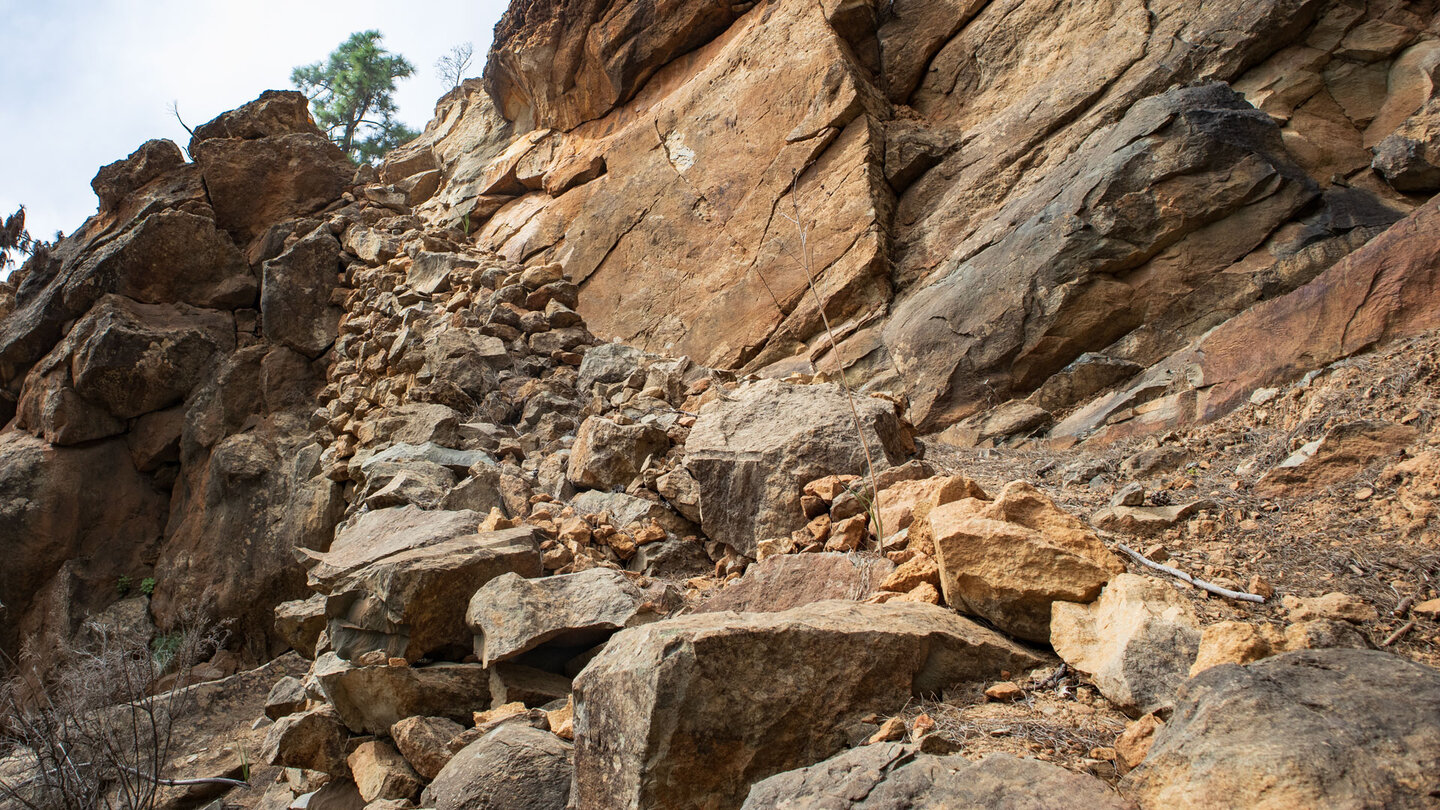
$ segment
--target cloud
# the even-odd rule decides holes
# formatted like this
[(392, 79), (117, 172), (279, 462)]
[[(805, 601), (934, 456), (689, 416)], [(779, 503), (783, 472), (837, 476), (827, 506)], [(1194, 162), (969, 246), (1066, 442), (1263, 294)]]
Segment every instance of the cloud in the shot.
[[(172, 100), (191, 127), (257, 97), (264, 89), (287, 88), (292, 67), (321, 60), (355, 30), (379, 29), (389, 50), (405, 55), (417, 68), (416, 76), (400, 83), (396, 98), (402, 121), (419, 130), (428, 120), (445, 88), (432, 67), (438, 57), (460, 42), (473, 41), (477, 55), (487, 52), (493, 27), (507, 4), (499, 0), (463, 3), (414, 0), (404, 3), (355, 0), (332, 2), (257, 0), (235, 3), (206, 0), (46, 0), (0, 0), (0, 15), (9, 31), (0, 37), (0, 75), (5, 91), (6, 119), (0, 133), (0, 217), (25, 203), (30, 233), (47, 238), (57, 230), (74, 231), (97, 207), (88, 183), (101, 165), (123, 158), (149, 138), (170, 138), (183, 146), (189, 138), (167, 109)], [(478, 76), (481, 66), (479, 57), (471, 70)]]

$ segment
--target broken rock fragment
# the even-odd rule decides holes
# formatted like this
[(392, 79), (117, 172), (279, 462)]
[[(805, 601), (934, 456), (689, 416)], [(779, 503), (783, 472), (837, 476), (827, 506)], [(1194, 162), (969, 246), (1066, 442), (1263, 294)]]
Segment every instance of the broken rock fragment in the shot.
[(739, 807), (752, 783), (771, 775), (822, 760), (845, 746), (844, 724), (866, 713), (893, 714), (917, 695), (936, 695), (965, 682), (997, 679), (1002, 671), (1018, 672), (1040, 665), (1038, 657), (997, 634), (938, 606), (912, 603), (873, 605), (830, 600), (775, 614), (715, 613), (680, 617), (625, 630), (615, 636), (575, 680), (576, 796), (581, 810), (622, 807)]
[(1133, 717), (1173, 705), (1175, 691), (1186, 678), (1197, 655), (1201, 634), (1193, 612), (1185, 598), (1171, 586), (1153, 578), (1121, 573), (1108, 584), (1098, 599), (1089, 605), (1056, 601), (1053, 606), (1050, 642), (1062, 659), (1073, 668), (1090, 675), (1101, 694)]
[(1051, 604), (1057, 601), (1083, 603), (1093, 600), (1107, 581), (1125, 568), (1090, 529), (1029, 484), (1019, 481), (1008, 484), (993, 502), (970, 497), (934, 507), (926, 520), (933, 536), (945, 600), (953, 607), (985, 618), (1006, 632), (1026, 640), (1044, 641), (1050, 638)]
[(465, 615), (466, 623), (473, 632), (475, 652), (486, 666), (514, 658), (543, 644), (571, 647), (594, 646), (619, 629), (653, 620), (656, 616), (645, 592), (619, 572), (604, 568), (594, 568), (577, 573), (533, 579), (509, 573), (496, 578), (474, 592)]

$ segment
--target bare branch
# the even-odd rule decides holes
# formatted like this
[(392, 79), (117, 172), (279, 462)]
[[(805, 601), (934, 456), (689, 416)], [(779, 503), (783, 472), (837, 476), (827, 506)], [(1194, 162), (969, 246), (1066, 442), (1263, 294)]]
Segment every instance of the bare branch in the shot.
[(1227, 589), (1204, 580), (1199, 579), (1181, 570), (1152, 561), (1122, 543), (1117, 543), (1118, 548), (1140, 564), (1149, 568), (1169, 574), (1205, 591), (1231, 599), (1259, 603), (1265, 603), (1265, 597), (1259, 595)]

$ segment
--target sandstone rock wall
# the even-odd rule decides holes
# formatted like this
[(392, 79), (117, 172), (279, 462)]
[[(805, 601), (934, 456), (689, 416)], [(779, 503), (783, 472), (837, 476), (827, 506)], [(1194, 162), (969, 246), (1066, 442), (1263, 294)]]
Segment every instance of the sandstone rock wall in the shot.
[[(834, 378), (840, 359), (860, 381), (908, 394), (921, 429), (938, 430), (1013, 397), (1025, 399), (1087, 352), (1119, 364), (1153, 365), (1249, 306), (1294, 290), (1405, 215), (1426, 191), (1386, 167), (1427, 143), (1424, 106), (1434, 90), (1433, 8), (1411, 4), (1273, 0), (1192, 5), (1121, 0), (1070, 7), (1031, 0), (815, 4), (793, 0), (737, 5), (690, 1), (669, 7), (597, 2), (516, 3), (499, 27), (484, 81), (496, 105), (471, 104), (461, 115), (467, 130), (523, 132), (499, 156), (484, 148), (443, 169), (439, 192), (421, 211), (434, 222), (465, 221), (506, 258), (530, 264), (559, 261), (585, 292), (582, 313), (597, 333), (718, 366), (782, 377), (795, 373)], [(1063, 416), (1100, 393), (1087, 389), (1058, 399), (1051, 390), (1042, 406)], [(1394, 132), (1397, 139), (1372, 170), (1370, 149)], [(831, 352), (822, 311), (841, 345)]]

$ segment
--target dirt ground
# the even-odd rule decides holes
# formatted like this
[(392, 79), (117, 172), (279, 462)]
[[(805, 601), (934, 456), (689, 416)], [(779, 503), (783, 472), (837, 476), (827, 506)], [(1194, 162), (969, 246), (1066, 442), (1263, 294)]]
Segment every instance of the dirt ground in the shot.
[[(962, 450), (930, 442), (926, 458), (944, 471), (969, 475), (993, 493), (1015, 479), (1035, 484), (1073, 514), (1086, 518), (1105, 506), (1121, 488), (1135, 481), (1146, 487), (1148, 505), (1180, 504), (1203, 498), (1216, 506), (1152, 538), (1104, 535), (1205, 580), (1238, 590), (1274, 589), (1263, 605), (1217, 597), (1127, 559), (1131, 572), (1166, 579), (1189, 596), (1203, 625), (1228, 619), (1285, 626), (1284, 595), (1307, 597), (1338, 591), (1358, 596), (1375, 608), (1380, 618), (1358, 627), (1371, 644), (1433, 666), (1440, 666), (1440, 622), (1408, 611), (1408, 606), (1440, 597), (1440, 531), (1434, 516), (1440, 478), (1440, 336), (1431, 336), (1344, 361), (1249, 404), (1214, 423), (1183, 432), (1101, 446), (1053, 450), (1033, 441), (1007, 447)], [(905, 713), (909, 726), (922, 712), (935, 721), (937, 732), (974, 758), (996, 750), (1048, 760), (1113, 781), (1118, 777), (1109, 748), (1128, 719), (1074, 675), (1038, 688), (1023, 674), (1014, 678), (1027, 692), (1016, 704), (988, 703), (978, 687), (973, 695), (947, 695), (944, 702), (914, 705)], [(1362, 420), (1381, 420), (1415, 426), (1418, 439), (1394, 457), (1377, 458), (1350, 478), (1313, 491), (1263, 497), (1254, 490), (1261, 476), (1300, 447), (1322, 437), (1334, 426)], [(1172, 462), (1142, 474), (1126, 472), (1125, 462), (1143, 451), (1172, 447)], [(1419, 472), (1397, 475), (1393, 465), (1418, 457)], [(1410, 628), (1386, 645), (1397, 630)]]

